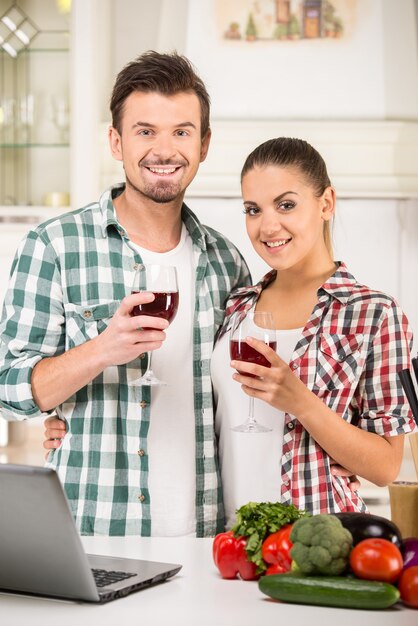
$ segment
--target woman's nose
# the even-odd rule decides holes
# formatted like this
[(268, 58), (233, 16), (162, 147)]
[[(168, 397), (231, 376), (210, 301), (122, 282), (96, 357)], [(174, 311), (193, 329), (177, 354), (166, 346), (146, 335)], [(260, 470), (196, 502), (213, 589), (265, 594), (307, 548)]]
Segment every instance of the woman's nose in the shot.
[(262, 234), (268, 236), (272, 236), (277, 234), (281, 232), (282, 227), (280, 217), (275, 211), (264, 211), (262, 217), (261, 225), (260, 229)]

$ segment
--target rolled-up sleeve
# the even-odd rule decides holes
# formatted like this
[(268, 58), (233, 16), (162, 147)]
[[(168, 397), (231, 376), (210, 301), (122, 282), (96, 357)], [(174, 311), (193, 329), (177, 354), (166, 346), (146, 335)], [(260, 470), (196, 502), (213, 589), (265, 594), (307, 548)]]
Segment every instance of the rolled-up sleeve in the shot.
[(29, 232), (19, 247), (12, 265), (8, 289), (4, 303), (0, 325), (0, 415), (8, 420), (19, 420), (51, 414), (42, 412), (36, 404), (32, 395), (31, 379), (34, 366), (43, 358), (57, 355), (65, 351), (64, 315), (60, 266), (58, 256), (51, 242), (40, 234), (36, 229)]
[(361, 394), (361, 417), (359, 425), (363, 429), (387, 436), (409, 433), (415, 429), (415, 425), (409, 405), (398, 376), (398, 372), (410, 366), (410, 349), (412, 345), (412, 334), (406, 316), (394, 301), (388, 308), (380, 324), (367, 357), (366, 364), (359, 387)]

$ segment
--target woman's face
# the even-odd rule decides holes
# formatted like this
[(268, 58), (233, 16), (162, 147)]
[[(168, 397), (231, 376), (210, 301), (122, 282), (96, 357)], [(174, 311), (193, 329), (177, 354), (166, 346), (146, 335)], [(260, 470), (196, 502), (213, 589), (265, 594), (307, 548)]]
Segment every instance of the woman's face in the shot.
[(320, 198), (316, 197), (314, 188), (307, 182), (305, 177), (297, 168), (270, 165), (255, 168), (247, 172), (242, 181), (242, 191), (247, 232), (255, 250), (268, 265), (277, 270), (313, 268), (312, 263), (320, 263), (331, 259), (325, 244), (323, 233), (324, 222), (331, 219), (334, 211), (335, 195), (333, 188), (328, 187)]

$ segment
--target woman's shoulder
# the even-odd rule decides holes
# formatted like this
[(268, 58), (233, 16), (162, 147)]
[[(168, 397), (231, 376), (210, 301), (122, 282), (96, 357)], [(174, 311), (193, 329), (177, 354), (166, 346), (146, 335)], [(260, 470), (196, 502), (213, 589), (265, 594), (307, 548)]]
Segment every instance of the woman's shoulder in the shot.
[(345, 297), (347, 304), (370, 304), (370, 306), (378, 305), (390, 308), (392, 307), (399, 308), (399, 305), (395, 297), (381, 290), (369, 286), (357, 280), (343, 262), (339, 262), (337, 270), (333, 276), (333, 284), (330, 285), (335, 289), (336, 296), (338, 292)]

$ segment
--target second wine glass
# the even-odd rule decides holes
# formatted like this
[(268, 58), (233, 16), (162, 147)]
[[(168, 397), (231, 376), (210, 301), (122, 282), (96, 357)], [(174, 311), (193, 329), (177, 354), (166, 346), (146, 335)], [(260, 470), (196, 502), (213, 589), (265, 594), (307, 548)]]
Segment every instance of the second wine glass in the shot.
[[(179, 297), (177, 275), (175, 266), (162, 266), (154, 264), (145, 265), (141, 264), (136, 271), (132, 288), (132, 293), (138, 293), (142, 291), (148, 291), (153, 293), (155, 297), (154, 301), (135, 306), (132, 311), (132, 315), (136, 316), (142, 315), (165, 318), (171, 324), (177, 312), (179, 303)], [(152, 371), (151, 362), (152, 352), (147, 352), (148, 363), (146, 372), (138, 379), (134, 380), (131, 384), (138, 386), (144, 386), (163, 385), (167, 383), (158, 379)], [(147, 331), (147, 326), (142, 328)]]
[[(276, 335), (274, 328), (274, 321), (271, 313), (254, 311), (249, 311), (242, 321), (237, 314), (233, 320), (230, 335), (230, 356), (232, 360), (242, 361), (259, 365), (266, 367), (271, 367), (270, 363), (262, 354), (252, 347), (246, 341), (246, 337), (251, 337), (261, 340), (275, 351), (277, 346)], [(247, 421), (231, 429), (237, 432), (252, 433), (270, 432), (272, 429), (259, 424), (254, 417), (254, 399), (251, 395), (249, 398), (249, 413)], [(243, 373), (244, 376), (255, 377), (251, 374)]]

